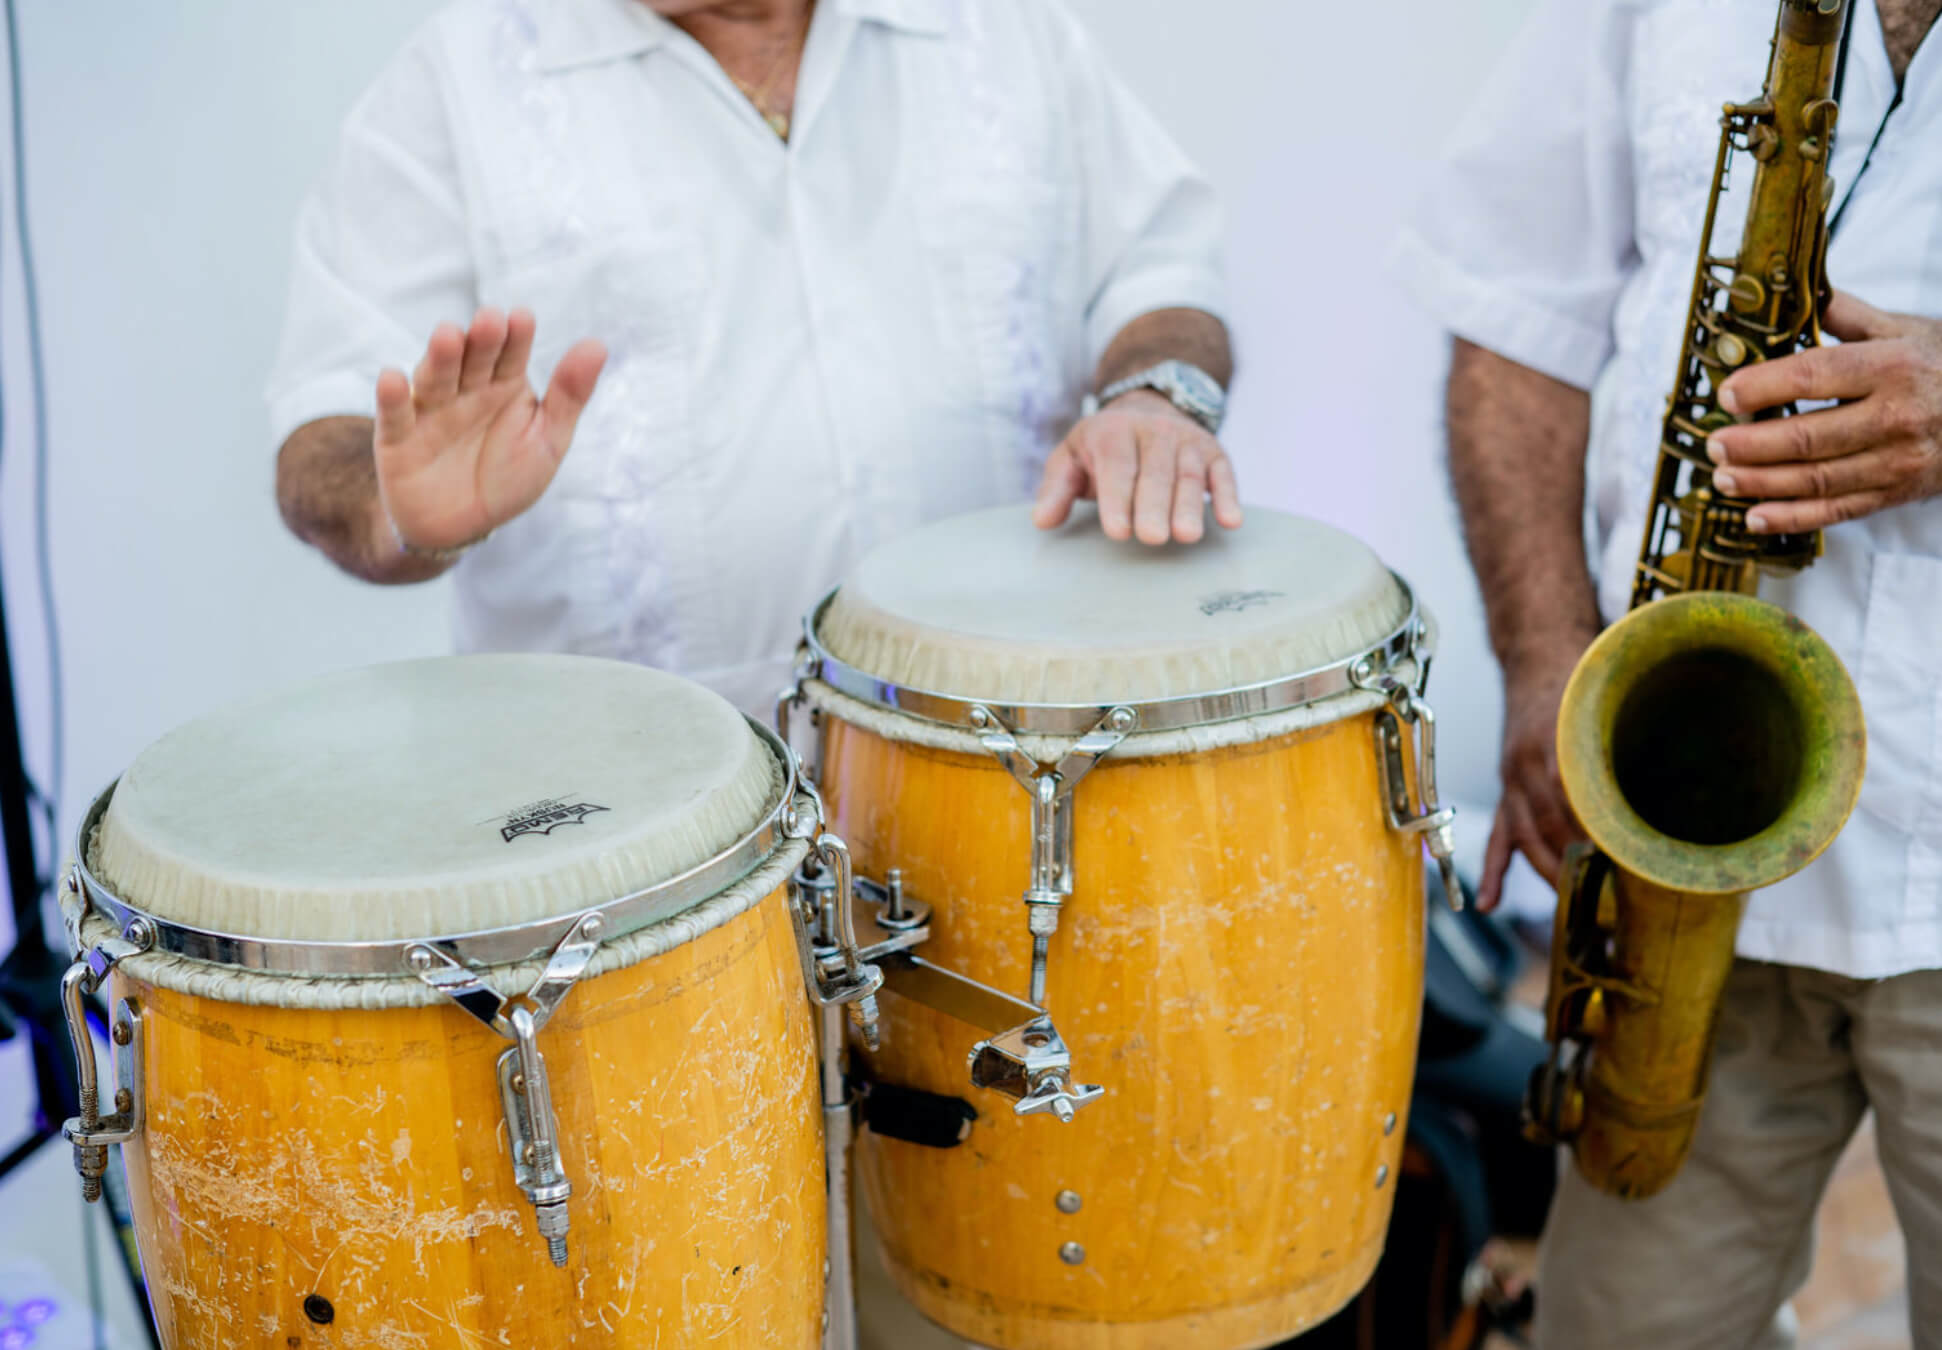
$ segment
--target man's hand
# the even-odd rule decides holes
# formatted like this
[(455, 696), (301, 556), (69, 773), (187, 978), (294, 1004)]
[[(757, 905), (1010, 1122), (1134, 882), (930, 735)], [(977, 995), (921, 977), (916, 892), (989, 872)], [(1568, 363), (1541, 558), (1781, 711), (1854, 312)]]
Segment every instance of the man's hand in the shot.
[(1722, 493), (1763, 502), (1748, 518), (1752, 530), (1762, 533), (1811, 531), (1942, 493), (1942, 320), (1881, 312), (1848, 294), (1837, 292), (1824, 315), (1824, 327), (1842, 342), (1740, 370), (1721, 386), (1721, 405), (1734, 415), (1749, 415), (1796, 400), (1843, 400), (1840, 406), (1722, 429), (1711, 437), (1708, 450), (1718, 468), (1714, 479)]
[(1103, 532), (1116, 541), (1134, 537), (1149, 545), (1198, 542), (1203, 533), (1206, 498), (1212, 494), (1215, 518), (1226, 529), (1238, 528), (1243, 520), (1233, 468), (1214, 436), (1156, 391), (1138, 390), (1115, 399), (1098, 413), (1079, 422), (1048, 460), (1034, 508), (1034, 522), (1041, 528), (1055, 528), (1068, 518), (1072, 504), (1081, 497), (1097, 499)]
[(387, 368), (378, 379), (374, 447), (379, 503), (402, 544), (425, 551), (453, 548), (472, 542), (527, 510), (547, 488), (570, 445), (579, 416), (593, 392), (607, 353), (599, 342), (587, 339), (570, 348), (557, 364), (544, 400), (536, 398), (526, 375), (535, 332), (534, 315), (523, 309), (506, 315), (489, 308), (478, 310), (468, 332), (446, 323), (433, 331), (424, 357), (411, 378)]
[(1503, 789), (1486, 852), (1476, 900), (1482, 911), (1493, 910), (1500, 902), (1504, 878), (1514, 853), (1521, 852), (1546, 881), (1555, 884), (1565, 847), (1583, 837), (1567, 801), (1560, 779), (1556, 750), (1557, 720), (1566, 684), (1593, 634), (1587, 633), (1561, 638), (1550, 652), (1506, 665), (1504, 729), (1500, 771)]

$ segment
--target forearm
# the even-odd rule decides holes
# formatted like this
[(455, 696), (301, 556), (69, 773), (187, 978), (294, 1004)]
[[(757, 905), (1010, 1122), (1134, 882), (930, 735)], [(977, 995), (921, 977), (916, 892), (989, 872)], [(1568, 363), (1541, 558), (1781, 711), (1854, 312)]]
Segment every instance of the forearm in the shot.
[(409, 584), (432, 579), (447, 570), (451, 563), (403, 552), (384, 515), (378, 492), (371, 418), (333, 417), (306, 423), (290, 435), (279, 452), (276, 479), (277, 506), (293, 534), (321, 551), (345, 572), (376, 584)]
[(1178, 308), (1150, 312), (1130, 322), (1110, 343), (1099, 364), (1095, 379), (1095, 391), (1169, 360), (1180, 360), (1198, 367), (1226, 388), (1231, 383), (1234, 366), (1228, 331), (1220, 319), (1202, 310)]
[(1454, 344), (1447, 393), (1449, 469), (1461, 512), (1466, 542), (1482, 591), (1493, 648), (1507, 672), (1585, 644), (1600, 628), (1595, 587), (1587, 565), (1582, 523), (1589, 416), (1589, 395), (1459, 338)]

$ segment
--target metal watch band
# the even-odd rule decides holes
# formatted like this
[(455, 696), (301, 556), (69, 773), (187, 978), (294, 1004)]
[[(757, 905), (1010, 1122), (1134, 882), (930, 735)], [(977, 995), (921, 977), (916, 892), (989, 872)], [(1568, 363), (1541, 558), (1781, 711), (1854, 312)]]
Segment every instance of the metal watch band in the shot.
[[(1082, 403), (1082, 416), (1092, 416), (1106, 404), (1125, 394), (1149, 388), (1167, 398), (1178, 410), (1198, 423), (1212, 434), (1218, 434), (1225, 415), (1224, 394), (1218, 381), (1202, 369), (1187, 362), (1175, 359), (1163, 362), (1110, 384), (1096, 395), (1088, 395)], [(1190, 372), (1193, 379), (1204, 384), (1212, 393), (1206, 402), (1195, 399), (1184, 386), (1179, 372)]]

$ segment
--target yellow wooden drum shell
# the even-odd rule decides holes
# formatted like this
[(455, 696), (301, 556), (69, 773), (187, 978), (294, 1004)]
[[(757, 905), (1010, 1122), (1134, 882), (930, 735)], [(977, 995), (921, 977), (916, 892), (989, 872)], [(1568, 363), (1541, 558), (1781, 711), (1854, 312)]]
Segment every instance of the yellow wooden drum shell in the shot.
[(569, 1266), (554, 1269), (512, 1175), (494, 1064), (508, 1043), (454, 1006), (360, 1011), (315, 1011), (224, 1003), (146, 984), (117, 969), (111, 990), (141, 1008), (147, 1119), (141, 1138), (124, 1148), (140, 1249), (163, 1342), (172, 1350), (327, 1347), (355, 1350), (469, 1350), (473, 1347), (816, 1347), (821, 1339), (825, 1198), (813, 1031), (782, 891), (695, 941), (575, 987), (541, 1034), (572, 1196)]
[[(862, 1133), (857, 1164), (892, 1278), (927, 1317), (975, 1343), (1012, 1350), (1229, 1350), (1270, 1344), (1328, 1317), (1366, 1282), (1382, 1249), (1403, 1142), (1421, 1003), (1424, 917), (1419, 843), (1387, 827), (1368, 713), (1314, 730), (1193, 756), (1103, 760), (1075, 791), (1075, 889), (1051, 946), (1048, 1005), (1072, 1054), (1074, 1077), (1107, 1089), (1071, 1122), (1013, 1116), (1006, 1099), (968, 1086), (970, 1028), (893, 995), (884, 999), (883, 1047), (869, 1069), (884, 1080), (971, 1099), (980, 1114), (965, 1145), (941, 1151)], [(1027, 795), (995, 760), (888, 740), (825, 713), (823, 784), (832, 823), (870, 875), (901, 866), (909, 893), (936, 906), (926, 958), (1017, 994), (1027, 990), (1030, 945), (1022, 896), (1029, 870)], [(1063, 1213), (1056, 1200), (1066, 1190), (1080, 1197), (1077, 1213)], [(1069, 1242), (1084, 1250), (1076, 1265), (1060, 1255)]]

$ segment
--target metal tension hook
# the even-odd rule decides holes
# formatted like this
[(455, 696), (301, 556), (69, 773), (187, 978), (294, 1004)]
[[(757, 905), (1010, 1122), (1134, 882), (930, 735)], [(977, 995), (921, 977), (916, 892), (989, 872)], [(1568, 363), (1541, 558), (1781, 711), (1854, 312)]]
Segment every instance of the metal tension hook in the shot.
[(1043, 764), (1024, 752), (1011, 732), (989, 708), (979, 704), (970, 710), (970, 721), (985, 749), (999, 760), (1031, 797), (1031, 880), (1023, 895), (1033, 947), (1029, 1001), (1038, 1007), (1045, 1005), (1049, 943), (1059, 927), (1062, 904), (1072, 894), (1074, 881), (1071, 796), (1078, 783), (1138, 725), (1139, 713), (1127, 706), (1114, 707), (1052, 765)]
[(126, 998), (118, 1000), (110, 1030), (115, 1080), (112, 1114), (101, 1116), (97, 1061), (86, 1014), (85, 997), (97, 991), (115, 963), (149, 949), (154, 935), (146, 920), (132, 919), (121, 935), (86, 944), (81, 933), (89, 909), (77, 869), (70, 869), (63, 881), (61, 903), (64, 921), (78, 957), (63, 975), (59, 993), (77, 1069), (79, 1114), (63, 1122), (62, 1134), (72, 1146), (85, 1202), (92, 1203), (100, 1198), (110, 1145), (123, 1144), (139, 1135), (143, 1126), (141, 1021), (136, 1003)]
[(607, 921), (597, 910), (579, 916), (562, 937), (536, 983), (522, 997), (504, 998), (477, 973), (431, 944), (419, 943), (407, 949), (406, 962), (416, 976), (513, 1044), (496, 1061), (501, 1103), (508, 1129), (516, 1184), (535, 1208), (536, 1227), (556, 1268), (567, 1265), (568, 1201), (573, 1189), (563, 1167), (545, 1064), (535, 1038), (596, 956)]
[[(1388, 825), (1399, 833), (1419, 835), (1439, 869), (1447, 901), (1452, 909), (1461, 911), (1466, 903), (1454, 862), (1456, 809), (1441, 804), (1436, 781), (1436, 728), (1434, 712), (1421, 696), (1420, 688), (1409, 685), (1387, 670), (1376, 671), (1366, 661), (1357, 663), (1352, 676), (1356, 686), (1382, 695), (1389, 704), (1377, 711), (1374, 721), (1377, 758)], [(1404, 723), (1412, 729), (1416, 755), (1414, 778), (1418, 801), (1412, 801), (1406, 762)], [(1421, 671), (1427, 663), (1419, 655), (1418, 667)]]
[(863, 958), (855, 926), (856, 888), (850, 851), (842, 838), (826, 831), (816, 836), (812, 853), (795, 876), (792, 889), (798, 951), (807, 989), (817, 1006), (847, 1005), (868, 1049), (875, 1051), (880, 1047), (880, 1012), (876, 994), (885, 981), (881, 968)]

